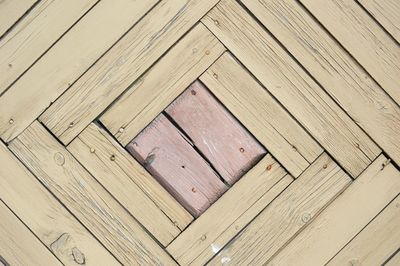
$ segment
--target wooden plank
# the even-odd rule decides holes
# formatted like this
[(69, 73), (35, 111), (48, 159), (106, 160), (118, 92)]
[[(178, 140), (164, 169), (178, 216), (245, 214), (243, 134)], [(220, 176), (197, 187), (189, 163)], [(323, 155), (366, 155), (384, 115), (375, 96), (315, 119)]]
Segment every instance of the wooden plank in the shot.
[(1, 198), (9, 207), (32, 231), (64, 265), (79, 265), (83, 262), (87, 265), (120, 265), (118, 261), (68, 212), (36, 179), (11, 153), (4, 145), (0, 143), (1, 166), (0, 167), (0, 192)]
[(165, 111), (189, 137), (191, 141), (207, 159), (226, 182), (231, 185), (235, 182), (264, 156), (266, 151), (254, 138), (226, 109), (222, 104), (217, 101), (214, 97), (199, 81), (195, 81), (190, 87), (169, 106)]
[(0, 215), (1, 219), (0, 224), (0, 234), (1, 238), (0, 245), (0, 264), (5, 266), (10, 265), (62, 265), (51, 252), (49, 252), (41, 242), (25, 226), (7, 207), (0, 199)]
[(400, 265), (400, 249), (398, 249), (396, 253), (392, 256), (388, 262), (383, 265), (387, 266), (396, 266)]
[(175, 265), (174, 261), (161, 248), (111, 195), (79, 164), (71, 154), (48, 133), (42, 125), (35, 121), (8, 146), (14, 153), (36, 176), (97, 238), (121, 263), (131, 265), (168, 264)]
[(221, 262), (228, 261), (233, 264), (238, 265), (265, 265), (276, 252), (280, 250), (283, 246), (306, 227), (314, 217), (340, 193), (351, 181), (350, 177), (325, 153), (324, 153), (299, 177), (287, 188), (236, 237), (222, 249), (220, 253), (211, 261), (210, 265), (220, 265)]
[(225, 53), (199, 78), (214, 94), (251, 132), (277, 159), (294, 177), (298, 177), (322, 152), (322, 148), (307, 133), (276, 101), (229, 53)]
[(202, 73), (223, 53), (225, 49), (219, 41), (202, 24), (198, 24), (146, 73), (140, 80), (136, 81), (128, 91), (118, 100), (114, 104), (100, 119), (101, 121), (109, 130), (123, 145), (127, 144), (178, 96)]
[(327, 265), (345, 265), (351, 263), (354, 265), (382, 265), (400, 246), (400, 196), (397, 196), (395, 200), (392, 202), (365, 228), (332, 259)]
[(223, 0), (202, 19), (207, 26), (224, 44), (265, 86), (287, 109), (315, 138), (353, 177), (357, 177), (379, 153), (379, 149), (370, 139), (326, 93), (291, 57), (260, 25), (235, 2)]
[(400, 75), (400, 47), (380, 27), (355, 1), (333, 0), (299, 0), (319, 21), (354, 57), (371, 75), (399, 105), (400, 103), (400, 92), (399, 87), (400, 83), (398, 78)]
[[(104, 130), (94, 124), (90, 124), (67, 148), (74, 156), (124, 207), (151, 233), (165, 246), (169, 244), (194, 218), (178, 203), (173, 198), (140, 164), (136, 162), (128, 152), (124, 149)], [(113, 156), (113, 160), (109, 160)]]
[(252, 1), (247, 0), (243, 2), (260, 20), (302, 64), (337, 102), (356, 122), (362, 128), (378, 143), (394, 161), (400, 164), (400, 117), (400, 108), (370, 77), (368, 73), (342, 48), (336, 42), (296, 1), (292, 0), (276, 1), (278, 0)]
[(338, 252), (358, 233), (392, 200), (400, 193), (400, 174), (391, 163), (387, 165), (387, 160), (382, 154), (367, 168), (359, 178), (355, 180), (349, 188), (333, 202), (303, 231), (269, 262), (272, 264), (279, 265), (324, 265)]
[(286, 174), (285, 170), (269, 155), (266, 155), (259, 163), (246, 174), (213, 205), (167, 247), (168, 252), (182, 265), (203, 265), (209, 260), (255, 217), (278, 195), (292, 182), (293, 178)]
[(17, 0), (19, 1), (11, 0), (3, 0), (0, 4), (0, 37), (21, 17), (23, 16), (25, 12), (29, 10), (34, 3), (37, 1), (35, 0)]
[(92, 9), (59, 41), (42, 57), (8, 90), (0, 98), (0, 136), (4, 141), (8, 142), (14, 138), (26, 128), (59, 96), (82, 74), (135, 23), (155, 4), (157, 0), (142, 1), (120, 0), (103, 0)]
[(96, 0), (81, 1), (79, 0), (66, 1), (60, 0), (43, 0), (38, 3), (5, 37), (0, 40), (0, 94), (3, 92), (49, 48), (53, 43), (87, 11), (98, 1)]
[(143, 18), (127, 35), (88, 71), (39, 118), (64, 144), (68, 143), (92, 121), (126, 89), (136, 80), (197, 22), (204, 15), (216, 4), (218, 0), (209, 0), (205, 1), (199, 0), (163, 0)]
[(227, 188), (208, 164), (187, 141), (173, 124), (161, 113), (157, 118), (136, 137), (127, 147), (128, 151), (169, 191), (193, 216), (197, 217), (207, 209), (210, 205), (216, 201), (219, 197)]

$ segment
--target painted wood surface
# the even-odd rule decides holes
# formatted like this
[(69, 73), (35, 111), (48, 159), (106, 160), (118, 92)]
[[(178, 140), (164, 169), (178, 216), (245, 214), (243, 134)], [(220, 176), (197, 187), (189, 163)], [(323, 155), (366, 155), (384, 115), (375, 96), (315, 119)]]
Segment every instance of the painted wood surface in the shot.
[(27, 12), (33, 5), (36, 1), (37, 0), (21, 0), (17, 1), (13, 0), (3, 0), (0, 4), (0, 37), (11, 27), (13, 26), (15, 22), (23, 16), (25, 12)]
[(197, 217), (219, 198), (219, 197), (227, 188), (214, 171), (202, 157), (197, 152), (177, 128), (161, 113), (156, 119), (127, 146), (128, 151), (166, 188), (193, 216)]
[(398, 249), (396, 253), (392, 255), (392, 256), (389, 261), (384, 265), (386, 266), (396, 266), (400, 265), (400, 249)]

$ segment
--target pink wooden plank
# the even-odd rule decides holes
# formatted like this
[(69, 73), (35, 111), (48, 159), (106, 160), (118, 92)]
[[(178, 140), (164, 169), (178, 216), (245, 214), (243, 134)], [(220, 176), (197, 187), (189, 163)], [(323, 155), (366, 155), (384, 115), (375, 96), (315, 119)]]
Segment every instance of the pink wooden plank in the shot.
[(183, 137), (179, 131), (164, 115), (160, 114), (151, 124), (130, 143), (127, 146), (128, 151), (140, 162), (144, 165), (149, 172), (190, 212), (193, 216), (197, 217), (219, 198), (219, 197), (227, 188), (208, 164), (195, 150), (187, 140)]
[(214, 97), (199, 81), (196, 81), (178, 98), (165, 110), (178, 125), (182, 128), (191, 139), (195, 145), (213, 165), (220, 175), (230, 184), (232, 184), (251, 168), (253, 164), (261, 158), (266, 152), (265, 150), (253, 137)]

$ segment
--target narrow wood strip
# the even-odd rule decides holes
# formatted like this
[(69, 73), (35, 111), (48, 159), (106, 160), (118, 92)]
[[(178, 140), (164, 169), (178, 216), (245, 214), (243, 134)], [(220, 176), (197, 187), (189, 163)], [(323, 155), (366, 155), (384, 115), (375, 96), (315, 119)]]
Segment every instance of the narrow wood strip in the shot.
[(59, 96), (108, 49), (135, 23), (155, 4), (158, 0), (141, 1), (121, 0), (102, 0), (87, 14), (59, 41), (39, 60), (8, 90), (0, 98), (0, 136), (4, 141), (8, 142), (14, 138), (26, 128)]
[(400, 246), (400, 196), (397, 196), (395, 200), (392, 202), (365, 228), (332, 259), (327, 265), (345, 265), (350, 263), (362, 265), (382, 265)]
[(58, 258), (64, 265), (79, 265), (84, 261), (86, 265), (119, 265), (118, 261), (80, 224), (36, 179), (11, 153), (4, 145), (0, 143), (1, 166), (0, 169), (0, 192), (1, 198), (7, 205)]
[(214, 94), (251, 132), (268, 150), (294, 177), (298, 177), (322, 152), (322, 149), (313, 139), (276, 101), (229, 53), (226, 53), (214, 63), (200, 78)]
[(96, 0), (86, 0), (88, 1), (72, 0), (67, 1), (59, 0), (43, 0), (38, 3), (5, 37), (0, 40), (0, 94), (5, 90), (26, 70), (70, 27), (87, 11), (98, 1)]
[(198, 24), (145, 74), (141, 79), (135, 82), (132, 86), (100, 119), (105, 126), (110, 130), (123, 145), (127, 144), (147, 125), (175, 99), (180, 94), (223, 53), (225, 49), (221, 43), (202, 24)]
[(0, 199), (0, 215), (1, 219), (0, 224), (0, 234), (1, 238), (0, 245), (0, 264), (9, 265), (63, 265), (54, 256), (25, 226), (7, 207)]
[(140, 164), (136, 162), (128, 152), (124, 149), (104, 130), (92, 123), (70, 144), (67, 148), (74, 156), (124, 207), (151, 233), (165, 246), (169, 244), (193, 219), (189, 213), (178, 203), (174, 199)]
[(162, 249), (109, 193), (81, 166), (71, 154), (48, 133), (42, 125), (35, 121), (9, 145), (10, 149), (63, 204), (87, 227), (122, 264), (135, 265), (163, 264), (174, 265), (174, 261)]
[(289, 241), (306, 227), (313, 218), (327, 205), (351, 182), (351, 178), (325, 153), (324, 153), (276, 199), (214, 258), (210, 264), (218, 266), (221, 262), (229, 260), (229, 262), (238, 265), (262, 265), (267, 264), (268, 260)]
[(286, 174), (285, 170), (269, 155), (266, 155), (259, 163), (246, 174), (213, 205), (167, 247), (168, 252), (182, 265), (203, 265), (209, 260), (239, 232), (280, 193), (292, 182), (293, 178)]
[(26, 11), (30, 9), (32, 5), (37, 1), (35, 0), (3, 0), (0, 4), (0, 37), (21, 17), (23, 16)]
[(300, 66), (282, 48), (255, 20), (241, 8), (239, 4), (233, 1), (222, 0), (219, 4), (202, 19), (207, 26), (226, 46), (265, 86), (287, 109), (316, 139), (353, 177), (357, 177), (371, 162), (379, 154), (380, 150), (370, 139)]
[(270, 263), (277, 265), (324, 265), (338, 252), (359, 232), (392, 200), (400, 193), (400, 172), (391, 164), (386, 165), (387, 160), (382, 154), (367, 168), (359, 178), (355, 180), (349, 188), (333, 202), (303, 231), (280, 252)]
[[(64, 144), (68, 143), (93, 120), (157, 60), (216, 4), (217, 0), (166, 0), (161, 2), (153, 9), (122, 39), (63, 95), (39, 118)], [(69, 127), (72, 122), (74, 127)]]
[(300, 0), (306, 7), (323, 25), (355, 58), (400, 106), (400, 89), (399, 91), (400, 82), (398, 77), (400, 77), (400, 48), (360, 6), (355, 1), (333, 0)]

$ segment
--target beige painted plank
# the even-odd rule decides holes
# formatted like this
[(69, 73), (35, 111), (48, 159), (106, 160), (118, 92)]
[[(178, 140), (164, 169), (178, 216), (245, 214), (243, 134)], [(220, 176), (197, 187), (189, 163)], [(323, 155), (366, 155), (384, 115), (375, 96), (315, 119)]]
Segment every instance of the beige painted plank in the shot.
[(400, 265), (400, 248), (399, 248), (396, 253), (385, 265), (386, 266), (396, 266)]
[(8, 90), (0, 98), (0, 137), (7, 142), (13, 139), (27, 127), (88, 68), (108, 49), (136, 22), (155, 4), (157, 0), (142, 1), (120, 0), (102, 0), (87, 14), (65, 35)]
[(332, 259), (327, 265), (344, 265), (352, 263), (355, 265), (382, 265), (400, 246), (400, 196), (397, 196), (395, 200), (392, 202), (365, 228)]
[(37, 1), (35, 0), (3, 0), (0, 4), (0, 36), (4, 34), (19, 18), (23, 16), (26, 11), (30, 9), (32, 5)]
[(266, 155), (259, 163), (246, 174), (214, 204), (167, 247), (168, 252), (182, 265), (203, 265), (210, 259), (240, 231), (280, 193), (292, 182), (293, 178), (286, 174), (285, 170), (269, 155)]
[(257, 141), (232, 115), (222, 104), (218, 102), (206, 87), (197, 80), (191, 86), (182, 93), (165, 111), (189, 137), (191, 141), (208, 160), (223, 179), (230, 185), (234, 183), (245, 173), (259, 161), (266, 153), (265, 149)]
[(63, 265), (54, 256), (25, 226), (7, 207), (0, 199), (0, 218), (1, 216), (0, 225), (0, 264), (5, 266), (12, 265)]
[(281, 47), (261, 26), (234, 1), (223, 0), (202, 19), (207, 26), (225, 45), (265, 86), (314, 137), (353, 177), (357, 177), (379, 153), (379, 149), (369, 138), (300, 66)]
[(123, 145), (127, 144), (147, 125), (181, 93), (203, 72), (223, 53), (225, 49), (222, 45), (202, 24), (198, 24), (145, 74), (140, 80), (136, 81), (130, 89), (100, 118), (102, 122), (116, 137)]
[(1, 198), (7, 205), (58, 258), (65, 265), (79, 265), (85, 262), (85, 265), (119, 265), (118, 261), (60, 204), (36, 179), (11, 153), (6, 146), (0, 143), (0, 192)]
[(243, 124), (277, 159), (294, 177), (298, 177), (322, 152), (322, 149), (313, 139), (276, 101), (229, 53), (225, 53), (199, 78), (214, 94)]
[(76, 160), (71, 154), (48, 133), (42, 125), (35, 121), (8, 146), (16, 155), (36, 176), (104, 245), (122, 264), (135, 265), (164, 264), (175, 264), (172, 260), (129, 214)]
[(70, 144), (67, 148), (74, 156), (124, 207), (151, 233), (165, 246), (171, 242), (193, 219), (189, 213), (180, 205), (176, 202), (170, 194), (138, 163), (134, 160), (130, 154), (124, 149), (104, 130), (92, 123), (76, 138)]
[(400, 92), (399, 88), (400, 84), (400, 46), (393, 41), (368, 14), (355, 1), (343, 0), (300, 0), (306, 7), (322, 24), (356, 59), (386, 91), (399, 105), (400, 103)]
[(211, 265), (218, 265), (222, 262), (227, 261), (236, 265), (263, 265), (267, 263), (269, 259), (289, 241), (309, 224), (312, 219), (342, 191), (350, 184), (351, 179), (325, 152), (299, 177), (287, 188), (255, 219), (212, 260)]
[[(152, 10), (114, 47), (87, 72), (63, 95), (39, 118), (63, 143), (67, 144), (105, 109), (116, 98), (137, 79), (182, 36), (207, 12), (216, 4), (217, 0), (166, 0), (161, 2)], [(72, 122), (74, 127), (69, 127)]]
[(4, 38), (0, 40), (0, 94), (4, 91), (30, 66), (70, 27), (91, 7), (98, 1), (96, 0), (88, 0), (84, 1), (78, 0), (71, 0), (67, 1), (59, 0), (45, 0), (39, 2)]
[(280, 252), (271, 262), (271, 264), (278, 265), (324, 265), (376, 216), (387, 204), (399, 194), (400, 190), (400, 172), (391, 164), (386, 165), (386, 159), (382, 154), (367, 168), (359, 178), (355, 180), (349, 188), (332, 203), (303, 231)]
[(285, 0), (281, 1), (275, 0), (253, 1), (245, 0), (244, 3), (260, 20), (283, 44), (320, 83), (325, 89), (350, 116), (379, 144), (395, 162), (400, 163), (400, 115), (400, 108), (371, 78), (367, 72), (341, 47), (337, 43), (295, 0)]

